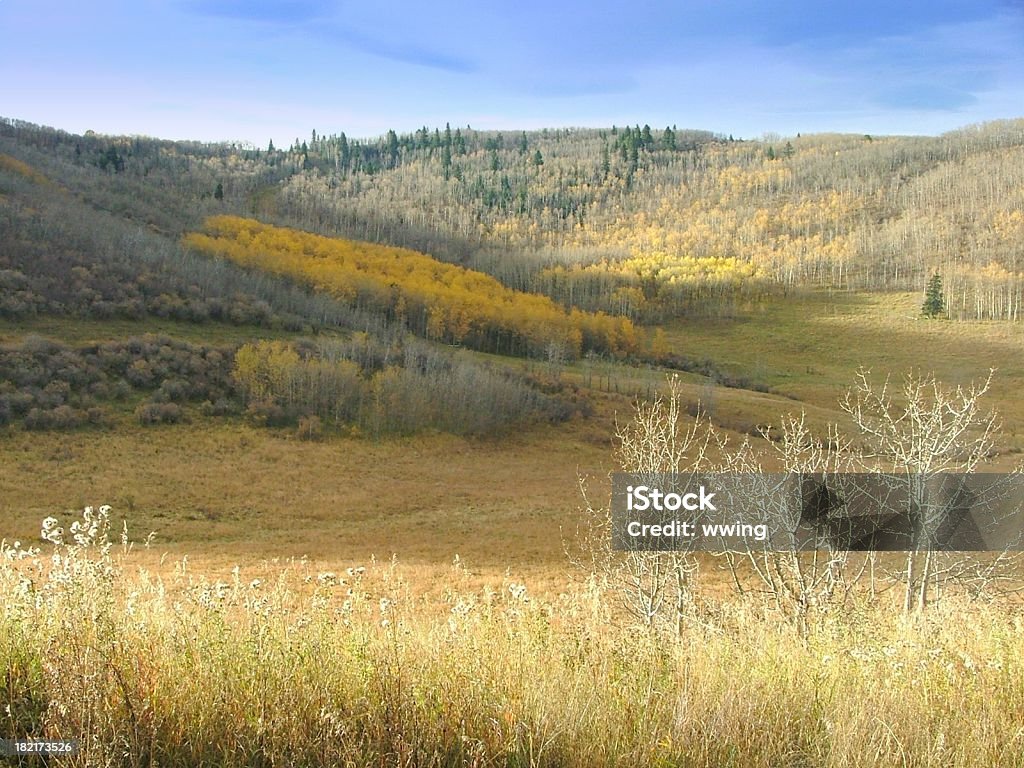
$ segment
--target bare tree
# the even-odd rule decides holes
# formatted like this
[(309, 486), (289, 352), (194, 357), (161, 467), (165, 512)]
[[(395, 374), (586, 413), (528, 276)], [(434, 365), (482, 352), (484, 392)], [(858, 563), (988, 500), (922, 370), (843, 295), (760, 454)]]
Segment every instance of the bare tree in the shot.
[[(596, 577), (606, 582), (621, 598), (625, 610), (647, 628), (669, 628), (680, 633), (692, 602), (693, 584), (699, 565), (692, 553), (684, 549), (673, 551), (615, 551), (612, 547), (612, 520), (610, 507), (595, 507), (588, 498), (585, 486), (581, 483), (585, 504), (585, 539), (590, 561), (585, 564)], [(666, 395), (659, 394), (650, 402), (637, 402), (632, 420), (616, 430), (617, 460), (621, 471), (645, 475), (658, 475), (698, 471), (706, 465), (708, 450), (717, 437), (710, 424), (700, 416), (691, 421), (686, 415), (681, 385), (676, 375), (669, 379)]]
[(906, 478), (908, 510), (914, 531), (913, 542), (906, 555), (904, 610), (922, 609), (928, 604), (930, 584), (937, 589), (940, 579), (953, 573), (949, 568), (937, 568), (935, 533), (942, 527), (947, 510), (929, 500), (929, 489), (940, 475), (948, 473), (971, 473), (992, 454), (999, 423), (997, 414), (982, 409), (981, 400), (990, 388), (994, 371), (980, 384), (972, 383), (967, 387), (946, 388), (931, 374), (908, 373), (899, 388), (890, 387), (888, 379), (879, 384), (871, 380), (869, 371), (863, 368), (858, 371), (855, 383), (840, 402), (840, 408), (850, 415), (857, 429), (866, 441), (860, 460), (868, 471), (889, 472)]
[[(755, 584), (781, 614), (793, 621), (803, 636), (809, 634), (812, 614), (825, 611), (845, 601), (866, 569), (869, 560), (867, 555), (855, 563), (851, 562), (852, 554), (833, 533), (825, 516), (808, 522), (805, 518), (808, 505), (807, 492), (825, 488), (824, 478), (836, 479), (850, 466), (849, 446), (832, 426), (825, 440), (813, 435), (802, 412), (799, 416), (789, 414), (782, 419), (777, 437), (768, 426), (760, 432), (773, 448), (772, 461), (782, 472), (768, 472), (747, 439), (737, 449), (725, 452), (720, 467), (721, 471), (731, 473), (743, 497), (751, 500), (760, 518), (771, 523), (778, 531), (792, 534), (788, 541), (777, 539), (757, 544), (748, 541), (741, 550), (727, 549), (724, 553), (736, 591), (743, 595), (751, 589), (740, 573), (742, 563), (746, 564), (756, 577)], [(811, 539), (798, 542), (801, 527)]]

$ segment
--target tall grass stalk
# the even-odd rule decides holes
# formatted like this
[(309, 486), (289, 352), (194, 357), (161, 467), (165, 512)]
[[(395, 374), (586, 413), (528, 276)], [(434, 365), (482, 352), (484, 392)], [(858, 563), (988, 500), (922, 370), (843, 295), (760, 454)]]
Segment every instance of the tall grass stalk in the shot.
[(415, 597), (394, 564), (319, 574), (304, 562), (283, 569), (275, 581), (248, 579), (238, 570), (222, 581), (195, 575), (184, 568), (165, 580), (131, 567), (129, 549), (108, 542), (103, 514), (77, 528), (83, 537), (67, 544), (54, 521), (41, 551), (4, 544), (0, 568), (0, 735), (81, 739), (82, 753), (65, 764), (86, 766), (483, 765), (524, 766), (874, 766), (1021, 765), (1024, 760), (1024, 638), (1021, 620), (1006, 609), (948, 601), (912, 623), (893, 610), (868, 607), (825, 619), (807, 639), (748, 602), (729, 602), (671, 639), (615, 619), (600, 592), (584, 587), (556, 597), (535, 597), (520, 583), (473, 590), (451, 587), (440, 604)]

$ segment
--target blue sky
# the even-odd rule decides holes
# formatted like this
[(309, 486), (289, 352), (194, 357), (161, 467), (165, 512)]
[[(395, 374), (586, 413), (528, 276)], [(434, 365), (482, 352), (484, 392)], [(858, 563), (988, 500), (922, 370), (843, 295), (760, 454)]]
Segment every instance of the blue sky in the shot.
[(133, 2), (0, 0), (0, 114), (70, 130), (187, 138), (285, 144), (316, 131), (362, 137), (444, 125), (505, 129), (636, 124), (705, 129), (750, 138), (769, 132), (937, 133), (970, 123), (1024, 115), (1024, 0), (861, 0), (857, 3), (792, 0), (637, 0), (631, 4), (604, 0), (548, 2), (475, 0), (396, 2), (293, 0), (137, 0)]

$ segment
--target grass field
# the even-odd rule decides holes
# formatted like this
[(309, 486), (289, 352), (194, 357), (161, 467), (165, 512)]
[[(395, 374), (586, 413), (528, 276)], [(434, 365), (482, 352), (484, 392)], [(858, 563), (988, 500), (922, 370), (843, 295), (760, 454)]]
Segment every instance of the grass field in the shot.
[(2, 518), (17, 522), (4, 535), (32, 540), (40, 519), (55, 510), (110, 503), (138, 537), (156, 530), (158, 547), (182, 553), (250, 559), (274, 556), (355, 559), (399, 557), (410, 562), (448, 562), (458, 553), (469, 562), (496, 567), (518, 563), (553, 565), (561, 559), (560, 526), (570, 523), (578, 501), (576, 472), (599, 475), (609, 470), (611, 442), (583, 428), (572, 433), (547, 427), (502, 440), (470, 440), (440, 435), (377, 442), (359, 438), (333, 438), (323, 442), (296, 441), (288, 431), (274, 432), (232, 422), (209, 425), (176, 425), (153, 429), (131, 424), (115, 431), (62, 434), (16, 433), (3, 440), (5, 470), (0, 481)]
[(1024, 434), (1024, 400), (1019, 397), (1024, 378), (1024, 328), (1019, 324), (992, 322), (952, 322), (920, 318), (920, 294), (860, 294), (819, 292), (773, 300), (735, 319), (694, 323), (679, 322), (665, 329), (672, 347), (694, 358), (707, 358), (728, 374), (746, 376), (797, 402), (795, 407), (821, 408), (838, 414), (836, 402), (852, 382), (856, 370), (863, 365), (879, 378), (889, 375), (897, 378), (910, 369), (931, 372), (948, 385), (958, 385), (984, 379), (990, 368), (996, 369), (989, 404), (1002, 414), (1009, 445), (1019, 447)]
[[(541, 426), (499, 439), (465, 439), (439, 434), (379, 441), (333, 435), (320, 442), (299, 442), (289, 430), (260, 430), (232, 418), (144, 428), (126, 414), (116, 428), (65, 433), (7, 430), (1, 439), (0, 509), (7, 537), (33, 538), (40, 518), (59, 510), (109, 502), (137, 536), (155, 531), (160, 548), (221, 561), (300, 556), (338, 560), (397, 557), (410, 563), (448, 563), (455, 554), (488, 569), (525, 566), (536, 572), (564, 566), (563, 538), (575, 528), (580, 500), (577, 481), (582, 474), (599, 482), (612, 469), (614, 424), (630, 418), (632, 398), (651, 394), (664, 384), (665, 370), (591, 359), (552, 369), (548, 364), (478, 355), (498, 363), (559, 376), (589, 392), (596, 413), (558, 426)], [(666, 330), (672, 348), (691, 359), (709, 361), (715, 369), (771, 388), (769, 393), (726, 387), (705, 376), (683, 372), (684, 391), (691, 403), (701, 399), (714, 420), (737, 436), (778, 420), (782, 413), (806, 410), (812, 425), (843, 419), (836, 403), (860, 365), (896, 376), (912, 368), (932, 370), (946, 383), (966, 383), (997, 368), (989, 403), (1003, 415), (1003, 466), (1024, 446), (1024, 359), (1021, 354), (1024, 328), (1008, 324), (925, 321), (915, 318), (920, 298), (909, 294), (863, 295), (821, 293), (774, 301), (734, 320), (679, 322)], [(31, 333), (75, 344), (147, 332), (163, 332), (196, 342), (227, 343), (246, 341), (261, 329), (165, 322), (73, 322), (39, 319), (27, 324), (0, 324), (0, 340), (16, 341)]]

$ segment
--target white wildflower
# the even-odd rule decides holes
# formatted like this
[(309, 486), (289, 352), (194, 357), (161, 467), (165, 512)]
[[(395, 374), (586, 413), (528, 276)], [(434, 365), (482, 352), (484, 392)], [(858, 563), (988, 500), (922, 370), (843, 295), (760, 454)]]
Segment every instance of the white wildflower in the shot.
[(59, 526), (59, 522), (56, 518), (49, 516), (42, 521), (41, 538), (54, 544), (63, 544), (63, 528)]

